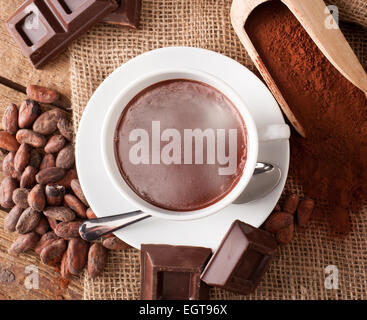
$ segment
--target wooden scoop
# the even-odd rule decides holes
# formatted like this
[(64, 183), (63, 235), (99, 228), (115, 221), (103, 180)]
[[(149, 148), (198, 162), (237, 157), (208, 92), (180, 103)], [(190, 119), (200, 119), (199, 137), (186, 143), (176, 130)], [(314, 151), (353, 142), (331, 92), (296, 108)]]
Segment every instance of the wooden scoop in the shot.
[[(339, 28), (327, 28), (325, 24), (326, 18), (327, 8), (323, 0), (281, 0), (291, 11), (326, 57), (343, 76), (367, 94), (367, 75), (359, 61), (343, 35)], [(240, 40), (247, 50), (251, 58), (277, 100), (286, 116), (299, 134), (305, 137), (305, 130), (295, 117), (272, 77), (263, 63), (258, 53), (252, 43), (244, 27), (247, 20), (252, 11), (259, 5), (270, 0), (233, 0), (231, 10), (231, 18), (234, 29)]]

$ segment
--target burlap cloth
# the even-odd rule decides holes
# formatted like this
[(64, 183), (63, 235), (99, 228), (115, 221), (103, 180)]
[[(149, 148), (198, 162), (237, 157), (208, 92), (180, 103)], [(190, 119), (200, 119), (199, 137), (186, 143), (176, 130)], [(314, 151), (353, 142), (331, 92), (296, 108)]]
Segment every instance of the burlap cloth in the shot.
[[(75, 127), (77, 127), (84, 108), (95, 89), (114, 69), (135, 56), (152, 49), (168, 46), (188, 46), (201, 47), (223, 53), (253, 70), (253, 65), (233, 30), (229, 19), (230, 0), (143, 0), (141, 31), (133, 31), (101, 23), (71, 47), (71, 80)], [(290, 245), (280, 247), (279, 252), (263, 281), (252, 295), (245, 297), (214, 288), (211, 292), (211, 299), (367, 299), (367, 205), (362, 212), (352, 212), (352, 233), (345, 239), (335, 239), (330, 233), (328, 225), (323, 215), (317, 215), (306, 230), (297, 230), (295, 237)], [(139, 250), (132, 249), (124, 252), (111, 252), (104, 275), (95, 280), (90, 280), (85, 274), (84, 283), (84, 299), (138, 299), (140, 290), (139, 261)], [(338, 5), (342, 19), (359, 24), (342, 29), (365, 66), (367, 65), (367, 38), (366, 31), (362, 26), (367, 27), (367, 2), (363, 0), (335, 0), (327, 2)], [(325, 268), (329, 265), (336, 265), (339, 271), (339, 289), (325, 289)], [(289, 178), (284, 194), (297, 191), (302, 196), (302, 189)], [(318, 203), (318, 211), (327, 214), (328, 206)]]

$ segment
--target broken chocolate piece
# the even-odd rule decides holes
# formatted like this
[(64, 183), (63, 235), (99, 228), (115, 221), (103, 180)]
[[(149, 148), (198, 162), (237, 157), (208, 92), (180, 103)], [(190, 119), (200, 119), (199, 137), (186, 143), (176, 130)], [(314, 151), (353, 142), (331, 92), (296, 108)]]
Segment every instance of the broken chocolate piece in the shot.
[(141, 8), (142, 4), (142, 0), (117, 0), (118, 8), (102, 20), (110, 24), (114, 24), (128, 27), (136, 29), (139, 27), (140, 22)]
[(254, 291), (270, 264), (272, 256), (276, 253), (277, 243), (270, 233), (253, 227), (243, 222), (236, 220), (231, 226), (221, 243), (219, 247), (208, 263), (201, 277), (202, 281), (209, 285), (223, 288), (227, 290), (243, 294), (248, 294)]
[(209, 288), (200, 279), (200, 275), (211, 255), (211, 249), (199, 247), (141, 244), (141, 299), (150, 300), (189, 300), (208, 299)]
[(74, 40), (82, 35), (98, 22), (108, 15), (112, 11), (118, 7), (114, 0), (82, 0), (78, 1), (70, 0), (27, 0), (6, 22), (7, 28), (9, 32), (21, 48), (25, 56), (27, 56), (35, 67), (39, 68), (64, 49)]

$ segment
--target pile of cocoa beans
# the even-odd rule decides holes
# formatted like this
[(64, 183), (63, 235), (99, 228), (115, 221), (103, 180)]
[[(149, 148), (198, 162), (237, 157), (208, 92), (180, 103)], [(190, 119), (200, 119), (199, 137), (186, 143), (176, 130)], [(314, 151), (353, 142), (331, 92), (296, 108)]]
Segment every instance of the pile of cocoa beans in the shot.
[(282, 207), (278, 204), (275, 208), (273, 212), (265, 222), (262, 227), (269, 232), (275, 235), (275, 236), (279, 244), (289, 244), (293, 238), (295, 229), (295, 224), (302, 228), (306, 227), (310, 219), (311, 219), (315, 203), (313, 199), (307, 198), (300, 200), (298, 194), (291, 194), (286, 197)]
[(19, 236), (9, 248), (9, 254), (18, 255), (32, 249), (39, 255), (42, 262), (51, 266), (55, 266), (60, 270), (62, 278), (70, 279), (72, 275), (77, 275), (87, 266), (90, 277), (94, 278), (102, 273), (107, 259), (107, 249), (116, 250), (127, 249), (128, 245), (115, 237), (106, 237), (102, 243), (98, 242), (91, 244), (80, 238), (78, 230), (81, 223), (86, 219), (95, 218), (95, 214), (89, 206), (81, 188), (75, 167), (75, 155), (73, 143), (73, 126), (68, 114), (63, 110), (55, 108), (42, 112), (40, 103), (52, 103), (59, 97), (57, 92), (43, 87), (35, 86), (28, 86), (27, 93), (30, 98), (22, 103), (19, 108), (14, 103), (8, 106), (3, 116), (0, 134), (0, 147), (6, 154), (2, 164), (2, 169), (5, 176), (0, 185), (0, 205), (6, 209), (11, 209), (5, 219), (5, 232), (18, 232)]

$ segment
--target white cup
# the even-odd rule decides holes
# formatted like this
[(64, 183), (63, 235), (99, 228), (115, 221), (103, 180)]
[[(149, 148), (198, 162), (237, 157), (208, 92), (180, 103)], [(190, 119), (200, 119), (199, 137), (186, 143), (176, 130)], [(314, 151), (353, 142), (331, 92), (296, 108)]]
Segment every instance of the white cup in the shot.
[[(258, 150), (259, 142), (271, 141), (290, 138), (290, 130), (287, 124), (276, 124), (257, 129), (255, 123), (244, 102), (240, 97), (227, 83), (208, 73), (193, 69), (184, 68), (186, 69), (162, 69), (153, 73), (147, 74), (133, 82), (118, 95), (110, 107), (104, 120), (102, 132), (102, 154), (104, 165), (110, 179), (114, 185), (120, 192), (123, 197), (130, 201), (132, 205), (144, 212), (156, 217), (174, 220), (188, 220), (200, 218), (213, 214), (219, 211), (234, 202), (245, 190), (253, 174), (258, 158)], [(175, 211), (159, 208), (144, 200), (135, 193), (124, 180), (119, 170), (115, 156), (114, 149), (114, 133), (122, 112), (131, 100), (139, 93), (146, 88), (156, 83), (163, 81), (173, 79), (185, 79), (203, 82), (217, 89), (232, 101), (240, 113), (245, 123), (247, 131), (247, 158), (242, 176), (235, 187), (223, 198), (217, 202), (207, 207), (198, 210), (182, 212), (183, 211)]]

